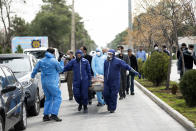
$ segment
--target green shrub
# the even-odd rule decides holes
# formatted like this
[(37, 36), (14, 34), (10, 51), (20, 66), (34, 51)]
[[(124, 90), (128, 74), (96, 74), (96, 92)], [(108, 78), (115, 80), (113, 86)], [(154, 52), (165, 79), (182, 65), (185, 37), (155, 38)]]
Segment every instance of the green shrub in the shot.
[(152, 57), (148, 58), (144, 65), (143, 69), (144, 71), (144, 76), (156, 86), (158, 86), (167, 79), (167, 74), (169, 62), (169, 56), (167, 54), (159, 52), (155, 52), (150, 56)]
[(23, 47), (22, 49), (21, 45), (18, 45), (16, 49), (15, 53), (23, 53)]
[(189, 70), (191, 71), (187, 71), (182, 78), (180, 82), (180, 87), (181, 93), (182, 93), (185, 100), (187, 104), (187, 105), (191, 107), (196, 106), (196, 70)]
[(142, 60), (143, 59), (138, 59), (137, 64), (138, 62), (138, 72), (142, 75), (144, 75), (143, 67), (144, 63)]

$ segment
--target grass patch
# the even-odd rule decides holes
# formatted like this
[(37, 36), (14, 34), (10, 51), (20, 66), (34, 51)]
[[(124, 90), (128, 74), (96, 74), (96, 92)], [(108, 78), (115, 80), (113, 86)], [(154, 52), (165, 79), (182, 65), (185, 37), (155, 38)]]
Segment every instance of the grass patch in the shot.
[(178, 84), (175, 82), (171, 82), (169, 90), (165, 90), (165, 86), (163, 83), (162, 85), (157, 87), (152, 84), (154, 83), (147, 81), (149, 80), (144, 79), (140, 79), (136, 78), (136, 80), (150, 91), (165, 102), (173, 108), (179, 112), (183, 115), (188, 119), (194, 123), (196, 127), (196, 107), (188, 107), (186, 104), (184, 99), (183, 98), (182, 93), (181, 95), (179, 88), (176, 95), (174, 95), (171, 93), (171, 89), (173, 84)]

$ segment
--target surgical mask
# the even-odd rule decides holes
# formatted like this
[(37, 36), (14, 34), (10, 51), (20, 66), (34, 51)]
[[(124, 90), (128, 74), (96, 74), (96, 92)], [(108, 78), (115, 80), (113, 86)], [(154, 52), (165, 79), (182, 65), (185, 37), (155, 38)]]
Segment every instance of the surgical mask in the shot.
[(70, 55), (68, 55), (65, 57), (70, 58)]
[(156, 45), (155, 50), (158, 50), (158, 47)]
[(101, 56), (101, 52), (96, 52), (97, 56)]
[(113, 57), (113, 56), (108, 54), (107, 56), (107, 60), (111, 61)]
[(121, 50), (117, 50), (117, 53), (120, 54), (121, 54)]
[(192, 55), (193, 51), (193, 50), (188, 49), (188, 53), (189, 51)]

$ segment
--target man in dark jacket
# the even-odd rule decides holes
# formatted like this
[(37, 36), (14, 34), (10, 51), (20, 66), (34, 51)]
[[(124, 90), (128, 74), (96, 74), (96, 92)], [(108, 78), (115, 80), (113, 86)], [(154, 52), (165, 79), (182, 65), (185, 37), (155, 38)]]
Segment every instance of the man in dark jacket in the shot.
[(163, 45), (162, 48), (163, 52), (169, 56), (170, 56), (170, 53), (167, 48), (166, 45)]
[[(120, 90), (119, 94), (120, 96), (119, 100), (121, 100), (126, 97), (125, 90), (126, 92), (127, 84), (127, 78), (126, 69), (122, 68), (120, 71), (121, 75), (120, 86)], [(124, 61), (128, 64), (128, 56), (123, 53), (124, 47), (122, 46), (118, 46), (117, 49), (118, 55), (116, 55), (116, 57)]]
[(178, 49), (177, 56), (178, 61), (177, 64), (177, 68), (180, 75), (180, 79), (183, 75), (183, 71), (182, 64), (182, 59), (180, 51), (181, 49), (182, 53), (187, 51), (188, 49), (186, 44), (184, 43), (183, 42), (179, 51)]
[[(185, 67), (185, 71), (193, 69), (193, 62), (196, 66), (196, 62), (194, 58), (194, 45), (189, 45), (189, 48), (184, 50), (183, 51), (184, 61)], [(184, 73), (183, 74), (182, 63), (182, 57), (179, 57), (179, 64), (178, 64), (181, 70), (181, 78), (182, 76)]]
[(114, 112), (116, 109), (117, 105), (117, 101), (118, 93), (120, 89), (120, 72), (121, 68), (125, 68), (124, 69), (134, 73), (135, 75), (139, 75), (140, 74), (133, 69), (127, 64), (122, 60), (118, 58), (115, 57), (115, 50), (112, 49), (108, 51), (108, 54), (107, 59), (104, 64), (104, 93), (103, 91), (104, 97), (105, 103), (106, 103), (108, 107), (108, 111), (110, 111), (110, 113), (114, 113)]
[(78, 111), (81, 111), (83, 105), (84, 107), (84, 113), (87, 113), (88, 111), (87, 105), (88, 103), (88, 89), (91, 85), (91, 72), (90, 65), (88, 61), (82, 57), (82, 53), (83, 54), (81, 50), (78, 50), (76, 53), (76, 59), (71, 60), (64, 68), (64, 72), (73, 70), (74, 75), (73, 84), (73, 91), (74, 97), (76, 101), (79, 105), (78, 107)]
[(194, 59), (193, 55), (194, 51), (194, 46), (193, 45), (189, 45), (189, 46), (188, 50), (186, 50), (183, 52), (185, 65), (185, 70), (189, 70), (193, 69), (193, 63), (195, 62)]
[[(91, 72), (92, 76), (94, 76), (92, 69), (91, 62), (92, 64), (92, 56), (88, 55), (87, 52), (87, 48), (84, 46), (83, 45), (80, 49), (83, 53), (84, 56), (82, 57), (88, 60), (90, 64)], [(88, 94), (89, 103), (91, 106), (92, 102), (93, 97), (94, 99), (95, 93), (96, 92), (94, 92), (90, 90), (89, 89)]]
[[(132, 95), (136, 94), (134, 92), (134, 80), (135, 74), (133, 73), (129, 73), (131, 74), (127, 76), (127, 87), (126, 91), (128, 95), (129, 93), (129, 89), (130, 87), (131, 95)], [(128, 58), (129, 62), (127, 63), (131, 63), (129, 65), (136, 71), (138, 71), (138, 67), (137, 60), (135, 55), (133, 55), (132, 50), (133, 49), (128, 49), (128, 56), (129, 60)], [(130, 85), (130, 81), (131, 83), (131, 88)]]

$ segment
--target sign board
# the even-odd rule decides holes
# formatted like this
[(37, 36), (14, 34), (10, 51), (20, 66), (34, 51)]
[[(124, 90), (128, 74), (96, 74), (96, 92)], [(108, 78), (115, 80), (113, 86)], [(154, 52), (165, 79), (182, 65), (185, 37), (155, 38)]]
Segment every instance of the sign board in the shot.
[(22, 37), (14, 37), (12, 40), (12, 53), (15, 53), (17, 49), (17, 47), (20, 45), (21, 46), (24, 51), (24, 49), (37, 48), (44, 47), (48, 48), (48, 37), (46, 36), (26, 36)]

